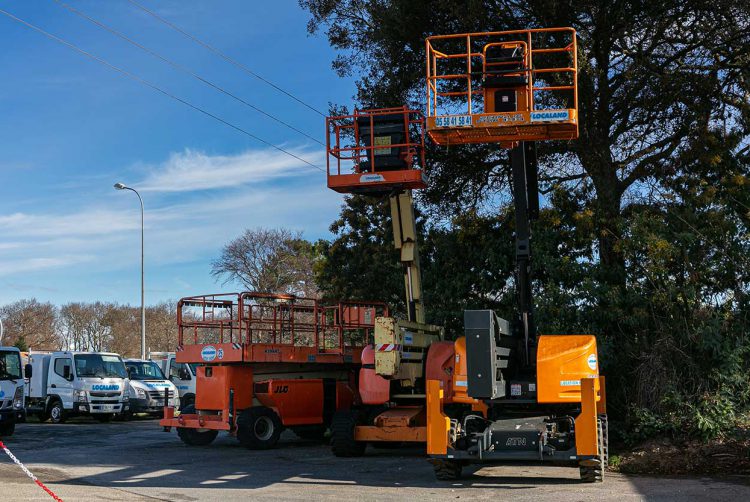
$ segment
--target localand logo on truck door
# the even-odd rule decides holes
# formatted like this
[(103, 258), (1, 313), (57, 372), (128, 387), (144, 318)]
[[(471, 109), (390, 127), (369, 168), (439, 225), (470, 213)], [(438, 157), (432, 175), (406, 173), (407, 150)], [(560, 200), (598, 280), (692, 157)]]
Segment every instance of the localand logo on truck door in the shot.
[(108, 385), (102, 384), (96, 384), (92, 386), (92, 390), (95, 391), (112, 391), (119, 390), (119, 386), (117, 385), (112, 384)]
[(215, 347), (211, 346), (205, 346), (201, 351), (201, 358), (205, 361), (209, 362), (213, 361), (216, 357), (217, 355), (217, 351)]

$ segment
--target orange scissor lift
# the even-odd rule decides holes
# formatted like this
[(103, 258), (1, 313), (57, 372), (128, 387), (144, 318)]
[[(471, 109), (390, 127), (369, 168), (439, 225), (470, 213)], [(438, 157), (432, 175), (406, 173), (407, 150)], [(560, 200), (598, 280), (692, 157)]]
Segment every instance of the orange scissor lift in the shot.
[(439, 145), (490, 143), (509, 150), (515, 214), (517, 318), (508, 323), (489, 310), (468, 310), (464, 312), (465, 337), (460, 342), (466, 366), (460, 394), (483, 404), (484, 410), (471, 411), (467, 405), (456, 407), (457, 385), (427, 377), (427, 448), (438, 479), (451, 480), (460, 477), (464, 466), (515, 461), (546, 461), (579, 466), (582, 481), (601, 481), (607, 461), (607, 420), (603, 378), (599, 373), (596, 339), (593, 335), (536, 335), (531, 284), (531, 223), (539, 214), (535, 141), (577, 139), (578, 135), (577, 52), (576, 32), (571, 27), (433, 36), (426, 40), (427, 135)]
[(229, 431), (247, 448), (264, 449), (274, 447), (283, 428), (289, 428), (302, 438), (322, 438), (335, 411), (349, 408), (356, 401), (355, 372), (359, 365), (362, 350), (371, 336), (376, 316), (388, 315), (388, 308), (380, 302), (352, 302), (326, 303), (286, 295), (245, 292), (240, 293), (205, 295), (183, 298), (178, 302), (177, 315), (179, 338), (176, 362), (197, 365), (195, 404), (187, 407), (176, 417), (174, 408), (167, 407), (160, 423), (168, 431), (175, 427), (183, 442), (193, 445), (207, 445), (215, 439), (219, 431)]

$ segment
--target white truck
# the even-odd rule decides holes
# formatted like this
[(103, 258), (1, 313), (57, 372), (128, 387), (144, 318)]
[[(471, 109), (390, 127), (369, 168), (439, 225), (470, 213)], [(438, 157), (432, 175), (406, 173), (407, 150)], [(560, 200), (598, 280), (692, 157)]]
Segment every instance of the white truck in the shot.
[(0, 438), (10, 436), (14, 433), (16, 423), (25, 421), (24, 395), (25, 381), (22, 371), (21, 356), (19, 349), (15, 347), (6, 347), (0, 346)]
[(156, 362), (150, 360), (126, 359), (125, 364), (127, 369), (130, 385), (130, 413), (146, 413), (161, 416), (165, 405), (165, 394), (169, 395), (168, 405), (179, 409), (179, 399), (178, 390), (174, 383), (167, 379), (160, 367)]
[(175, 361), (175, 352), (151, 352), (149, 356), (151, 360), (158, 364), (162, 371), (167, 377), (176, 387), (179, 393), (180, 405), (179, 409), (186, 407), (195, 403), (196, 373), (197, 364), (179, 363)]
[(43, 421), (48, 419), (54, 423), (62, 423), (69, 417), (77, 415), (89, 415), (102, 422), (108, 422), (112, 417), (129, 412), (129, 382), (126, 369), (122, 359), (117, 353), (63, 351), (47, 353), (33, 352), (28, 355), (32, 373), (27, 390), (27, 414), (35, 413)]

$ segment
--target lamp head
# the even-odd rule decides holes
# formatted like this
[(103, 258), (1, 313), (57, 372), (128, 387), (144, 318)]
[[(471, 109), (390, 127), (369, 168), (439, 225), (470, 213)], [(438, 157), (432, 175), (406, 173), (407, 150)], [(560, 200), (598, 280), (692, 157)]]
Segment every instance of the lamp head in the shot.
[(114, 184), (114, 188), (119, 190), (123, 190), (127, 188), (127, 186), (122, 183), (118, 182), (119, 183)]

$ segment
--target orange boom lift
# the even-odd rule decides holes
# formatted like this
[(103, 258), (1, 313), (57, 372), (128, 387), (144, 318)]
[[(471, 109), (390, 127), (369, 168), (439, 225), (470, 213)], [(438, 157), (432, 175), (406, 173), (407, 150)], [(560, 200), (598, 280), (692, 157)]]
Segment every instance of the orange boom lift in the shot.
[[(601, 481), (607, 461), (607, 421), (603, 378), (599, 373), (596, 339), (593, 335), (538, 335), (534, 321), (531, 282), (531, 222), (539, 213), (535, 141), (549, 140), (575, 140), (578, 136), (577, 68), (576, 32), (571, 27), (433, 36), (426, 40), (427, 95), (427, 134), (439, 146), (489, 142), (510, 150), (515, 217), (517, 315), (510, 323), (489, 310), (464, 311), (465, 338), (456, 342), (456, 358), (464, 357), (466, 380), (447, 385), (445, 379), (430, 379), (428, 367), (427, 394), (427, 445), (438, 479), (457, 479), (466, 465), (516, 461), (546, 461), (579, 466), (583, 482)], [(484, 414), (472, 410), (469, 405), (455, 406), (457, 395), (482, 402)]]
[(371, 336), (376, 316), (388, 315), (387, 306), (377, 302), (353, 302), (325, 303), (286, 295), (245, 292), (187, 297), (178, 302), (177, 316), (179, 335), (176, 362), (197, 365), (195, 404), (188, 406), (176, 417), (173, 408), (167, 407), (160, 423), (167, 431), (174, 427), (182, 441), (191, 445), (210, 444), (221, 430), (237, 436), (241, 444), (252, 449), (266, 449), (275, 446), (284, 427), (289, 428), (304, 439), (322, 438), (335, 412), (349, 408), (357, 400), (355, 378), (362, 351)]
[[(425, 377), (449, 379), (453, 379), (453, 342), (444, 341), (443, 328), (425, 323), (418, 249), (412, 190), (426, 188), (426, 180), (422, 169), (424, 165), (424, 119), (420, 112), (402, 107), (356, 111), (350, 115), (327, 118), (328, 144), (328, 187), (338, 192), (389, 197), (395, 247), (400, 253), (406, 294), (407, 318), (379, 317), (375, 320), (374, 343), (364, 348), (356, 387), (361, 401), (357, 407), (336, 414), (331, 424), (331, 444), (333, 453), (338, 456), (354, 456), (363, 454), (367, 444), (380, 445), (387, 443), (424, 443), (427, 439)], [(433, 375), (428, 368), (437, 368)]]

